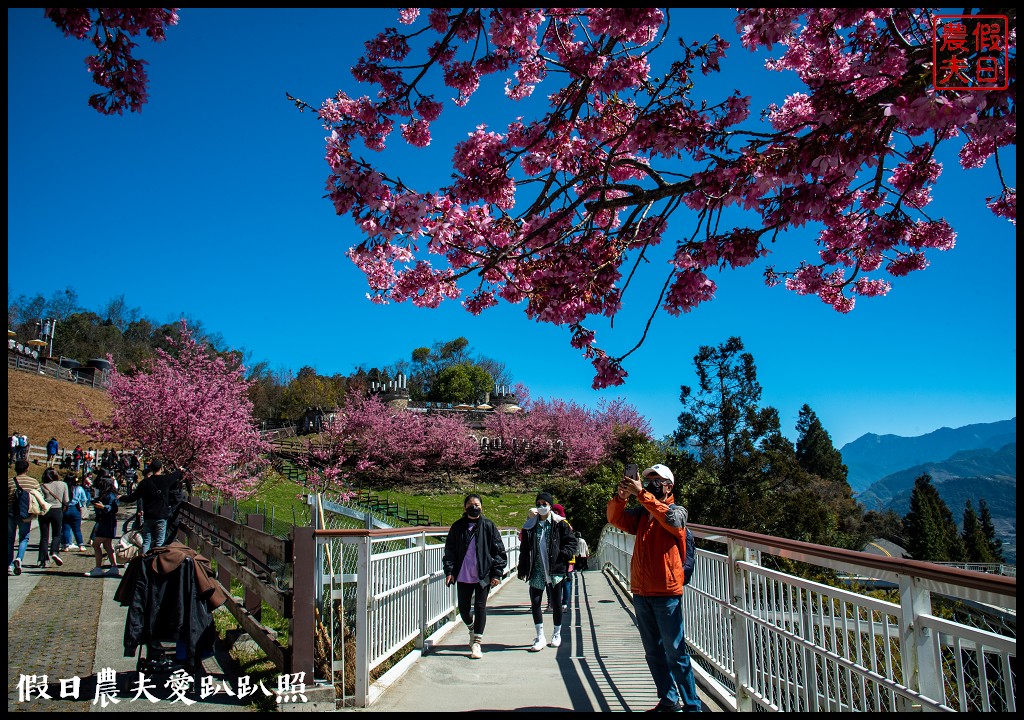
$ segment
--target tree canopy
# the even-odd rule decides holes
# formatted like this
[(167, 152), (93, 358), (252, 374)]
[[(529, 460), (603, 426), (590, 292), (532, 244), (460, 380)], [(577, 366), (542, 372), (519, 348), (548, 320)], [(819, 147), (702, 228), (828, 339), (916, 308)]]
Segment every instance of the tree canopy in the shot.
[[(741, 8), (731, 27), (696, 38), (691, 25), (676, 39), (669, 8), (465, 8), (401, 9), (397, 24), (372, 37), (351, 73), (368, 91), (347, 87), (319, 103), (291, 97), (300, 110), (313, 110), (327, 132), (328, 198), (364, 235), (347, 254), (365, 274), (374, 300), (432, 307), (456, 297), (474, 315), (500, 303), (523, 303), (530, 318), (567, 327), (570, 341), (595, 366), (594, 388), (622, 384), (627, 374), (623, 361), (643, 343), (646, 330), (632, 348), (617, 353), (597, 344), (594, 320), (618, 315), (627, 289), (663, 245), (667, 246), (650, 271), (661, 290), (651, 315), (686, 313), (715, 297), (714, 272), (744, 267), (769, 256), (778, 242), (796, 246), (781, 268), (765, 265), (764, 282), (817, 298), (846, 314), (858, 298), (886, 295), (893, 280), (927, 267), (930, 255), (953, 248), (958, 233), (930, 203), (944, 170), (936, 155), (948, 146), (958, 151), (961, 169), (992, 168), (988, 210), (1015, 223), (1015, 191), (999, 162), (1001, 150), (1015, 144), (1015, 32), (1006, 35), (1007, 57), (990, 89), (938, 90), (933, 83), (933, 9), (924, 8)], [(178, 20), (175, 9), (71, 9), (48, 9), (48, 17), (70, 37), (91, 38), (98, 51), (88, 62), (104, 92), (89, 100), (102, 113), (138, 110), (145, 101), (146, 78), (130, 38), (143, 31), (156, 41)], [(444, 94), (455, 91), (454, 106), (466, 106), (494, 73), (505, 78), (505, 96), (514, 103), (544, 92), (548, 107), (532, 117), (513, 107), (507, 126), (478, 128), (452, 150), (451, 172), (441, 170), (436, 187), (411, 188), (383, 161), (367, 161), (359, 153), (384, 151), (396, 128), (406, 144), (419, 149), (431, 144), (431, 127), (445, 112)], [(736, 40), (749, 51), (783, 50), (766, 68), (793, 76), (801, 89), (760, 108), (742, 88), (730, 92), (714, 79)], [(669, 223), (677, 216), (689, 225), (681, 230)]]

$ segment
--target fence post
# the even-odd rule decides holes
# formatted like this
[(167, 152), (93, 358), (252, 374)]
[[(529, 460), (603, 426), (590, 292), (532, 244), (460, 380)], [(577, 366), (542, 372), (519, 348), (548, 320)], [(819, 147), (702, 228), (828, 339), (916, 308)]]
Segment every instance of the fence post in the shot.
[[(941, 669), (931, 643), (932, 635), (930, 629), (922, 627), (920, 620), (921, 616), (931, 614), (930, 592), (917, 586), (915, 578), (902, 573), (899, 577), (899, 589), (901, 610), (899, 633), (903, 679), (907, 687), (930, 699), (941, 702), (943, 698), (943, 681)], [(902, 711), (919, 711), (923, 708), (912, 705), (908, 699), (901, 698), (904, 706), (897, 708)]]
[(427, 622), (429, 603), (430, 577), (427, 569), (426, 548), (426, 533), (422, 531), (416, 541), (419, 551), (419, 572), (422, 579), (421, 590), (419, 594), (420, 632), (415, 642), (415, 647), (424, 650), (424, 643), (427, 636)]
[[(315, 600), (314, 573), (316, 542), (313, 528), (294, 526), (292, 530), (292, 548), (293, 576), (292, 580), (293, 602), (291, 625), (289, 670), (292, 674), (301, 672), (312, 681), (314, 674)], [(333, 678), (326, 678), (331, 683)]]
[(369, 677), (370, 629), (371, 593), (370, 588), (372, 583), (370, 559), (373, 539), (366, 535), (358, 545), (356, 604), (356, 635), (355, 639), (356, 651), (355, 685), (354, 694), (357, 707), (366, 707), (369, 699)]
[[(234, 597), (232, 591), (232, 577), (225, 566), (218, 564), (217, 573), (217, 579), (229, 593)], [(232, 508), (226, 505), (221, 505), (218, 510), (217, 514), (230, 520), (234, 520)], [(226, 555), (232, 555), (232, 548), (222, 544), (221, 551)]]
[[(262, 602), (260, 594), (246, 588), (245, 592), (244, 605), (245, 609), (258, 621), (262, 619)], [(255, 530), (264, 531), (264, 516), (256, 513), (247, 513), (247, 526)], [(256, 560), (265, 565), (267, 558), (265, 552), (257, 549), (247, 549), (247, 552)]]
[(753, 701), (749, 691), (751, 680), (749, 651), (747, 629), (748, 624), (745, 618), (731, 611), (734, 607), (741, 610), (746, 610), (746, 592), (743, 571), (737, 564), (748, 559), (748, 549), (738, 544), (730, 538), (727, 544), (729, 563), (729, 598), (734, 669), (736, 680), (736, 712), (753, 712)]

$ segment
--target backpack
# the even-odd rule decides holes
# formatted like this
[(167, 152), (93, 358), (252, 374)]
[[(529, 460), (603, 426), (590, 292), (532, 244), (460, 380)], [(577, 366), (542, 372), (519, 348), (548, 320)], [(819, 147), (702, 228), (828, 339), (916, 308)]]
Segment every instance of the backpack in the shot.
[(9, 516), (21, 522), (25, 522), (30, 520), (29, 508), (30, 500), (29, 493), (22, 488), (16, 479), (14, 479), (15, 489), (12, 501), (9, 508)]
[(23, 435), (18, 437), (18, 446), (21, 447), (26, 447), (27, 445), (27, 438)]
[(685, 543), (684, 582), (684, 586), (690, 583), (695, 565), (696, 553), (694, 539), (692, 533), (688, 527), (685, 529)]

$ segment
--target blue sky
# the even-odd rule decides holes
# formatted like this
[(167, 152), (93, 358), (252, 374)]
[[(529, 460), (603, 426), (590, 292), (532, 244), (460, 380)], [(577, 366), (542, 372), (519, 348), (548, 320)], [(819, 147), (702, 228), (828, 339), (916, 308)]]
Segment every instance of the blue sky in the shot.
[[(364, 276), (343, 255), (360, 236), (348, 218), (338, 218), (323, 195), (326, 172), (322, 126), (285, 100), (286, 91), (316, 106), (339, 89), (364, 95), (348, 72), (368, 38), (397, 19), (395, 10), (183, 10), (161, 45), (142, 40), (137, 55), (149, 61), (150, 100), (139, 114), (103, 117), (85, 104), (94, 87), (83, 63), (92, 45), (64, 37), (39, 9), (8, 9), (8, 297), (74, 287), (84, 308), (97, 310), (116, 295), (158, 322), (189, 315), (274, 368), (314, 367), (324, 375), (407, 360), (412, 349), (465, 335), (473, 351), (505, 362), (515, 381), (526, 384), (534, 397), (563, 397), (594, 405), (599, 397), (625, 397), (650, 419), (659, 437), (676, 429), (680, 385), (697, 385), (692, 360), (698, 349), (739, 335), (757, 364), (763, 403), (779, 409), (785, 434), (794, 439), (798, 408), (809, 403), (839, 447), (868, 432), (914, 436), (945, 427), (1008, 419), (1016, 415), (1016, 227), (985, 210), (984, 197), (999, 193), (992, 170), (960, 171), (954, 156), (943, 157), (945, 172), (931, 209), (949, 220), (959, 234), (956, 249), (931, 256), (931, 268), (896, 281), (888, 298), (861, 299), (852, 314), (842, 316), (818, 300), (763, 286), (763, 263), (713, 277), (719, 287), (715, 300), (680, 318), (659, 313), (644, 346), (626, 361), (627, 384), (599, 392), (591, 390), (592, 366), (568, 345), (568, 330), (528, 321), (519, 307), (498, 306), (474, 318), (455, 301), (434, 310), (368, 303)], [(413, 187), (427, 191), (447, 182), (453, 143), (482, 122), (499, 131), (523, 109), (500, 96), (501, 79), (486, 84), (463, 111), (447, 107), (430, 149), (411, 153), (395, 133), (383, 162)], [(716, 100), (736, 87), (753, 96), (752, 117), (769, 101), (782, 103), (793, 81), (762, 69), (764, 59), (740, 48), (728, 11), (673, 11), (671, 35), (703, 40), (716, 31), (734, 44), (722, 65), (728, 72), (701, 87)], [(597, 321), (598, 344), (617, 355), (634, 344), (646, 321), (664, 265), (629, 293), (613, 329)], [(769, 262), (783, 268), (813, 257), (812, 231), (785, 236)], [(1015, 185), (1015, 156), (1002, 163)], [(689, 234), (685, 217), (672, 229)]]

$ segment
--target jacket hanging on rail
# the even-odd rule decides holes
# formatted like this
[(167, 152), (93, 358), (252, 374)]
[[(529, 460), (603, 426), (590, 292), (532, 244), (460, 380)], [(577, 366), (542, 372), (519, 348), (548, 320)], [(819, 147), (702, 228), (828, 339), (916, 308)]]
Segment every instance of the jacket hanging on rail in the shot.
[(129, 564), (113, 598), (128, 609), (124, 635), (125, 657), (134, 656), (139, 646), (159, 641), (183, 642), (190, 658), (200, 656), (212, 649), (216, 635), (211, 612), (226, 601), (226, 597), (213, 578), (208, 559), (180, 543), (154, 549), (145, 556), (134, 558)]

